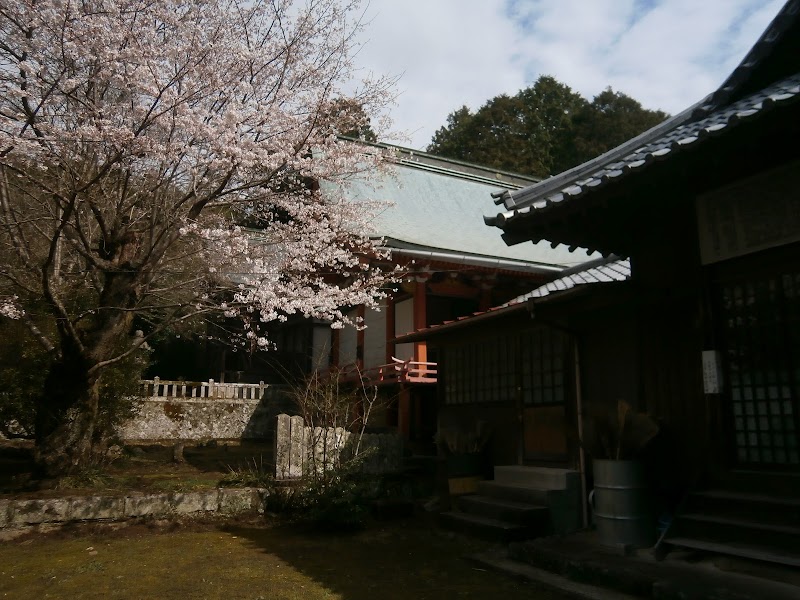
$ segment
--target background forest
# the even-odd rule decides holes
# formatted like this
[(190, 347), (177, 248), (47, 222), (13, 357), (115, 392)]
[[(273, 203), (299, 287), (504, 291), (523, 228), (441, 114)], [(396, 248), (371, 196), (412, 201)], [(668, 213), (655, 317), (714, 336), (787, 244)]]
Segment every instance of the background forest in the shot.
[(559, 173), (602, 154), (664, 120), (668, 115), (663, 112), (644, 109), (639, 102), (621, 92), (615, 92), (609, 87), (590, 102), (551, 76), (541, 76), (535, 83), (512, 96), (500, 93), (474, 112), (464, 105), (448, 116), (446, 125), (437, 130), (427, 151), (434, 154), (514, 172), (545, 177)]

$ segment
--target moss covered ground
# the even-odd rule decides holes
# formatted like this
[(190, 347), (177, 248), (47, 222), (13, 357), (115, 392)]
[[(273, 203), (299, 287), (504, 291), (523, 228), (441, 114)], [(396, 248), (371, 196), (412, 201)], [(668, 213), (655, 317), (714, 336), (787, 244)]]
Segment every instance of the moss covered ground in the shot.
[(172, 445), (147, 444), (126, 447), (120, 459), (101, 468), (90, 469), (59, 481), (39, 482), (30, 479), (33, 468), (33, 443), (0, 441), (0, 498), (28, 498), (91, 494), (124, 494), (132, 491), (149, 492), (189, 491), (217, 486), (230, 470), (270, 464), (272, 459), (272, 445), (267, 443), (245, 442), (223, 442), (212, 444), (186, 444), (182, 462), (174, 462)]
[[(253, 517), (248, 521), (200, 520), (132, 522), (113, 525), (72, 525), (46, 533), (31, 533), (0, 543), (0, 598), (127, 599), (282, 599), (291, 600), (496, 599), (508, 600), (527, 599), (556, 600), (562, 596), (537, 588), (535, 583), (518, 581), (475, 567), (463, 557), (485, 548), (483, 544), (436, 530), (429, 515), (420, 515), (396, 521), (372, 521), (360, 532), (349, 534), (323, 534), (297, 525), (279, 524), (270, 517)], [(242, 444), (185, 447), (185, 462), (173, 463), (171, 446), (147, 446), (126, 450), (126, 456), (105, 469), (58, 482), (55, 486), (42, 486), (30, 480), (31, 455), (29, 446), (7, 443), (0, 445), (0, 499), (70, 495), (185, 490), (216, 486), (231, 468), (258, 466), (272, 458), (268, 445)]]
[(287, 526), (270, 526), (261, 520), (228, 524), (140, 524), (113, 531), (87, 527), (0, 543), (0, 598), (139, 599), (188, 598), (317, 600), (428, 599), (527, 599), (556, 600), (563, 597), (538, 587), (535, 583), (519, 581), (474, 567), (462, 557), (483, 547), (480, 543), (434, 530), (423, 516), (389, 523), (375, 522), (361, 532), (344, 535), (325, 535)]

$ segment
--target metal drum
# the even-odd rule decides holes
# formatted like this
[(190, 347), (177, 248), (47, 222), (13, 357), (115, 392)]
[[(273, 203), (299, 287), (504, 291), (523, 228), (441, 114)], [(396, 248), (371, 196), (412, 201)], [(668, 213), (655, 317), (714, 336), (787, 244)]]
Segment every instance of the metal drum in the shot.
[(613, 546), (621, 545), (636, 548), (652, 547), (656, 540), (656, 529), (642, 462), (633, 460), (605, 460), (595, 459), (593, 463), (594, 475), (594, 519), (601, 543)]

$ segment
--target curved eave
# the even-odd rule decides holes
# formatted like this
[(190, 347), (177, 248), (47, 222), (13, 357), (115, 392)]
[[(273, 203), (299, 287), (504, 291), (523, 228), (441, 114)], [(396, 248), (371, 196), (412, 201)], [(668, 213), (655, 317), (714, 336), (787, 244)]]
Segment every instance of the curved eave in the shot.
[[(515, 205), (512, 209), (484, 219), (486, 224), (505, 230), (512, 229), (517, 222), (534, 220), (543, 215), (555, 212), (601, 190), (618, 185), (626, 180), (632, 175), (643, 172), (656, 163), (667, 161), (686, 151), (695, 149), (711, 139), (725, 135), (735, 128), (757, 120), (769, 112), (782, 110), (795, 104), (800, 97), (800, 72), (699, 121), (679, 126), (619, 160), (615, 160), (587, 173), (579, 178), (568, 182), (551, 193), (538, 186), (527, 188), (512, 196)], [(510, 245), (531, 239), (508, 231), (502, 237)]]
[(543, 275), (553, 275), (561, 272), (565, 267), (543, 264), (486, 256), (435, 250), (427, 250), (386, 246), (387, 250), (391, 251), (393, 257), (404, 257), (446, 265), (451, 265), (461, 267), (469, 267), (482, 270)]

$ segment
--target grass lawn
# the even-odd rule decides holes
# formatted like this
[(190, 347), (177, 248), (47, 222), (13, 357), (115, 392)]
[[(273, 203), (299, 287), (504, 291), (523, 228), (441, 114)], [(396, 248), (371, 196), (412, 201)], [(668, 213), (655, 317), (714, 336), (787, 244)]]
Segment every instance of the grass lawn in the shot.
[(482, 547), (478, 542), (447, 535), (430, 527), (424, 517), (388, 523), (375, 523), (357, 534), (337, 535), (314, 533), (287, 526), (268, 526), (261, 521), (233, 524), (135, 525), (115, 531), (88, 529), (19, 539), (0, 544), (0, 598), (66, 598), (71, 599), (108, 598), (153, 599), (170, 598), (331, 600), (411, 599), (415, 600), (461, 598), (514, 600), (521, 599), (560, 600), (563, 596), (537, 587), (535, 583), (519, 581), (474, 567), (463, 556)]

